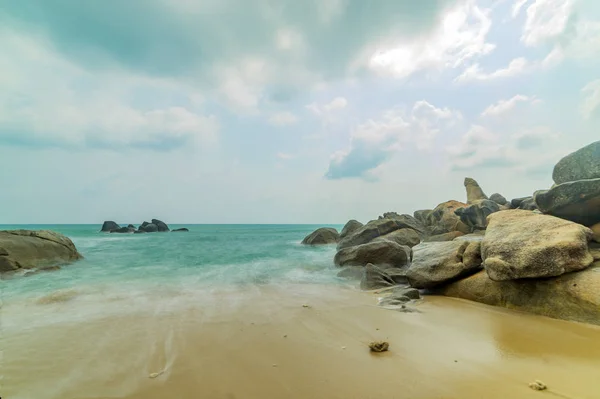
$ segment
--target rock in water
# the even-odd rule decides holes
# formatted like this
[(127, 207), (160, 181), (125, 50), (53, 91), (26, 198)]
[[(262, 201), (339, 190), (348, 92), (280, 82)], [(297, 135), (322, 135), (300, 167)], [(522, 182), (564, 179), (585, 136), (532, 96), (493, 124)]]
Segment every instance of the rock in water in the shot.
[(483, 191), (479, 185), (474, 179), (467, 177), (464, 181), (464, 185), (466, 189), (467, 195), (467, 203), (470, 204), (474, 203), (480, 200), (487, 200), (488, 198)]
[(488, 227), (481, 245), (483, 265), (491, 279), (497, 281), (558, 276), (564, 273), (585, 269), (592, 263), (593, 259), (588, 250), (588, 242), (592, 236), (591, 230), (585, 227), (572, 222), (547, 215), (543, 215), (521, 210), (506, 210), (490, 215)]
[(394, 242), (388, 241), (378, 241), (342, 249), (338, 251), (334, 258), (334, 263), (339, 266), (364, 266), (370, 263), (380, 266), (398, 267), (402, 267), (408, 264), (410, 260), (411, 250), (409, 247), (400, 245)]
[(170, 230), (167, 224), (161, 221), (156, 219), (152, 219), (152, 224), (156, 225), (159, 232), (165, 232), (170, 231)]
[(415, 219), (408, 215), (400, 215), (400, 217), (392, 219), (385, 218), (371, 221), (353, 232), (349, 234), (339, 241), (337, 248), (339, 250), (350, 247), (368, 243), (379, 237), (400, 229), (409, 228), (424, 234), (425, 228)]
[(496, 202), (489, 200), (481, 200), (465, 208), (459, 208), (455, 210), (455, 214), (460, 217), (461, 221), (466, 225), (470, 227), (472, 231), (486, 229), (487, 225), (487, 216), (500, 210), (500, 206)]
[(420, 243), (420, 237), (418, 233), (412, 229), (407, 228), (403, 229), (400, 229), (393, 232), (379, 237), (373, 240), (373, 242), (384, 240), (395, 242), (401, 245), (404, 245), (409, 247), (413, 247)]
[(132, 230), (128, 227), (123, 227), (113, 230), (111, 230), (110, 233), (131, 233), (135, 230)]
[(508, 203), (508, 202), (505, 197), (498, 193), (495, 193), (491, 195), (489, 199), (492, 201), (496, 202), (499, 205), (507, 205)]
[(537, 191), (534, 195), (534, 199), (537, 206), (543, 213), (555, 216), (582, 224), (586, 226), (590, 226), (600, 222), (600, 178), (595, 179), (581, 180), (564, 183), (555, 186), (549, 190)]
[(555, 166), (553, 172), (553, 179), (555, 183), (560, 184), (573, 181), (591, 179), (600, 179), (600, 141), (596, 141), (562, 158)]
[(582, 271), (562, 275), (558, 277), (539, 279), (525, 279), (505, 281), (494, 281), (490, 279), (487, 273), (483, 271), (440, 288), (437, 293), (448, 296), (466, 299), (490, 305), (523, 311), (554, 318), (575, 321), (600, 325), (600, 262), (596, 262), (588, 268)]
[(152, 223), (148, 223), (150, 224), (146, 224), (139, 227), (139, 230), (148, 233), (154, 232), (158, 232), (158, 226)]
[(115, 230), (120, 228), (120, 227), (116, 222), (112, 221), (105, 221), (102, 226), (101, 231), (102, 232), (110, 232), (111, 230)]
[(339, 239), (339, 235), (336, 229), (332, 228), (319, 228), (304, 238), (301, 243), (305, 245), (319, 245), (332, 244), (337, 243)]
[(12, 271), (17, 269), (46, 268), (50, 268), (72, 262), (83, 258), (79, 253), (71, 240), (63, 235), (52, 231), (42, 230), (37, 231), (27, 230), (13, 230), (9, 231), (0, 231), (0, 272)]
[(390, 287), (396, 285), (396, 282), (384, 271), (374, 265), (369, 263), (364, 268), (360, 286), (361, 290), (370, 290), (383, 288)]
[(172, 230), (172, 232), (189, 232), (189, 229), (187, 228), (180, 228)]
[(478, 251), (475, 247), (480, 247), (480, 242), (456, 241), (449, 241), (447, 242), (434, 242), (422, 243), (414, 247), (413, 261), (407, 272), (407, 277), (411, 286), (418, 289), (432, 288), (454, 280), (463, 276), (474, 273), (480, 268), (481, 260), (477, 258)]
[(344, 226), (339, 236), (340, 239), (345, 237), (350, 234), (351, 234), (362, 227), (364, 227), (362, 223), (356, 220), (349, 220)]

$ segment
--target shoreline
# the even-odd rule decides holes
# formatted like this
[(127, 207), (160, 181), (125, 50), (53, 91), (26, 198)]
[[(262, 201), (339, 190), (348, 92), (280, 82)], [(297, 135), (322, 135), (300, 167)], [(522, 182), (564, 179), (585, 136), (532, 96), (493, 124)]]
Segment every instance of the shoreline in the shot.
[[(535, 398), (539, 394), (527, 386), (537, 378), (547, 384), (549, 391), (571, 398), (594, 398), (600, 359), (600, 328), (507, 310), (458, 299), (430, 296), (415, 305), (419, 312), (404, 313), (377, 307), (378, 294), (340, 287), (303, 285), (286, 287), (256, 286), (235, 297), (228, 292), (214, 292), (214, 302), (194, 303), (191, 307), (159, 310), (168, 299), (158, 296), (145, 314), (108, 315), (104, 318), (4, 332), (4, 395), (11, 398), (65, 399), (121, 397), (131, 399), (177, 397), (227, 398), (470, 398)], [(373, 340), (387, 340), (390, 344), (389, 353), (371, 354), (366, 346)], [(66, 310), (78, 303), (67, 301), (54, 307)]]

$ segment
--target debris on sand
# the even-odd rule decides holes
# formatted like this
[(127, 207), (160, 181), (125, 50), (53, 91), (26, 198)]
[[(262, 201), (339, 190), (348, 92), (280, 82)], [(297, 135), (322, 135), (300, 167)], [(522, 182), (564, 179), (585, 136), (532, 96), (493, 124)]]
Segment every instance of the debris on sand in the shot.
[(302, 307), (305, 308), (311, 308), (311, 306), (306, 304), (303, 304)]
[(369, 344), (370, 351), (375, 352), (383, 352), (388, 351), (389, 347), (389, 343), (385, 341), (374, 341)]
[(547, 386), (542, 382), (538, 380), (533, 381), (535, 382), (529, 383), (529, 387), (534, 390), (540, 391), (548, 389), (547, 388)]
[(149, 374), (149, 378), (153, 379), (156, 378), (161, 375), (166, 371), (162, 370), (161, 371)]

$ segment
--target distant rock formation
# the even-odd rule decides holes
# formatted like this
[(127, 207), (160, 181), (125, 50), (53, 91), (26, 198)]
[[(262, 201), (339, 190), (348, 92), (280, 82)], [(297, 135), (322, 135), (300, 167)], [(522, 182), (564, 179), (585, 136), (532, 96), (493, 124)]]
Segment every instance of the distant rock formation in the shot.
[(112, 221), (105, 221), (102, 226), (101, 231), (102, 232), (110, 232), (111, 230), (115, 230), (120, 228), (120, 227), (116, 222)]
[(187, 228), (180, 228), (172, 230), (172, 232), (189, 232), (189, 229)]
[[(168, 225), (162, 221), (157, 219), (152, 219), (151, 222), (144, 221), (137, 230), (133, 224), (130, 224), (126, 227), (121, 227), (113, 221), (105, 221), (101, 229), (102, 232), (117, 233), (137, 233), (166, 232), (170, 231)], [(184, 227), (183, 229), (178, 229), (178, 231), (190, 231)]]

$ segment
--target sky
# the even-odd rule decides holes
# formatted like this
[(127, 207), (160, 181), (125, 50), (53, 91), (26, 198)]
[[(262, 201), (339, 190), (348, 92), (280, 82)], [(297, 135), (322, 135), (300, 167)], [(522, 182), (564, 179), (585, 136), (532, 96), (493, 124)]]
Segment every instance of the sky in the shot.
[(466, 201), (463, 178), (474, 177), (488, 195), (498, 191), (510, 200), (552, 186), (552, 166), (563, 156), (600, 138), (600, 2), (596, 0), (143, 0), (114, 1), (42, 0), (0, 1), (0, 223), (100, 223), (106, 219), (130, 224), (156, 217), (170, 223), (279, 223), (342, 224), (351, 218), (366, 222), (385, 212), (412, 213), (451, 199)]

